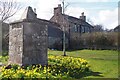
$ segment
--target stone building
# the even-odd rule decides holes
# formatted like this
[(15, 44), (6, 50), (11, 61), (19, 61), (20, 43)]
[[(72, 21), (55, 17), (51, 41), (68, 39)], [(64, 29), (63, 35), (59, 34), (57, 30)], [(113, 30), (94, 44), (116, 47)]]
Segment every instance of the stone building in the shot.
[(3, 39), (2, 37), (3, 41), (2, 39), (2, 45), (3, 51), (8, 50), (9, 39), (8, 35), (10, 34), (8, 34), (9, 30), (9, 24), (3, 22), (2, 25), (2, 35)]
[(66, 38), (66, 45), (68, 49), (69, 47), (69, 49), (74, 47), (76, 50), (78, 48), (79, 50), (79, 45), (80, 35), (83, 33), (88, 33), (92, 32), (93, 28), (93, 26), (92, 26), (87, 22), (86, 21), (86, 16), (85, 16), (83, 11), (82, 16), (81, 14), (80, 18), (78, 18), (64, 14), (62, 14), (62, 8), (60, 4), (59, 3), (58, 7), (55, 7), (54, 10), (54, 14), (50, 20), (51, 21), (56, 23), (60, 25), (59, 27), (58, 25), (59, 30), (60, 28), (62, 32), (63, 30), (63, 26), (65, 28)]
[(31, 7), (27, 7), (20, 20), (18, 21), (16, 21), (12, 23), (10, 23), (9, 40), (9, 64), (13, 64), (26, 65), (37, 64), (46, 65), (48, 64), (47, 57), (47, 50), (48, 40), (47, 42), (48, 38), (48, 22), (44, 20), (39, 19), (35, 16), (37, 16), (35, 12), (33, 11)]
[(8, 38), (9, 33), (8, 35), (9, 29), (9, 24), (2, 22), (0, 22), (0, 52), (4, 52), (4, 51), (8, 50), (8, 46), (9, 36)]
[[(58, 30), (58, 27), (59, 25), (55, 23), (52, 22), (52, 24), (49, 24), (48, 27), (48, 48), (51, 49), (60, 49), (58, 50), (62, 49), (62, 39), (63, 35), (62, 37), (63, 33), (59, 28)], [(50, 22), (49, 21), (49, 23), (50, 23)]]

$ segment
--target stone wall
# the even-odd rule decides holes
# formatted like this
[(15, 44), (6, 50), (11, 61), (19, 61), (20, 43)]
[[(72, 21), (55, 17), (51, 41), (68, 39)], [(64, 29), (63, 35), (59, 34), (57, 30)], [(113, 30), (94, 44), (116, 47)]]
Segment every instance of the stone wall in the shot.
[[(9, 24), (2, 22), (0, 22), (0, 52), (3, 53), (1, 52), (8, 51), (8, 44), (9, 40), (7, 39), (9, 39), (8, 34), (9, 36), (8, 32), (9, 34)], [(3, 54), (1, 54), (1, 55), (2, 55)]]
[(38, 21), (34, 22), (36, 21), (27, 21), (23, 23), (24, 27), (24, 47), (23, 60), (23, 64), (29, 64), (27, 63), (32, 64), (40, 64), (44, 65), (47, 64), (47, 48), (48, 44), (47, 39), (48, 33), (47, 29), (47, 25), (45, 23)]
[(2, 25), (2, 50), (4, 51), (8, 51), (9, 39), (9, 24), (3, 22)]
[(9, 64), (13, 64), (26, 65), (39, 64), (43, 65), (47, 65), (48, 61), (47, 63), (47, 51), (48, 43), (47, 39), (48, 35), (48, 28), (46, 24), (47, 23), (42, 22), (39, 20), (34, 20), (24, 19), (26, 20), (15, 22), (16, 23), (11, 23), (9, 37), (10, 37), (9, 40)]
[(50, 25), (49, 23), (48, 30), (48, 48), (51, 49), (62, 49), (62, 38), (63, 36), (62, 37), (63, 32), (59, 29), (53, 26), (56, 26), (54, 25)]
[(9, 37), (9, 63), (12, 64), (18, 64), (22, 65), (22, 61), (23, 49), (23, 27), (22, 23), (15, 23), (17, 24), (13, 24), (10, 26)]

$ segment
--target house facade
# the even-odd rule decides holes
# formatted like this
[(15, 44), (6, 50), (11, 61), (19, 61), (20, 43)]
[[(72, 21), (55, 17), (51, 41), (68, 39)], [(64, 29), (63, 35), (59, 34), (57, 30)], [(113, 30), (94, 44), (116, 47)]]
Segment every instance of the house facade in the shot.
[[(54, 10), (54, 14), (50, 20), (51, 21), (56, 23), (60, 25), (60, 26), (57, 27), (60, 29), (61, 29), (61, 31), (65, 31), (66, 37), (66, 48), (71, 49), (71, 48), (78, 49), (79, 49), (79, 44), (80, 46), (79, 42), (80, 44), (80, 35), (83, 33), (88, 33), (92, 32), (93, 28), (93, 26), (92, 26), (87, 22), (86, 21), (86, 15), (85, 17), (84, 12), (82, 13), (81, 14), (80, 18), (78, 18), (64, 14), (62, 14), (62, 8), (60, 4), (57, 6), (59, 7), (55, 7)], [(64, 30), (63, 29), (64, 27)]]

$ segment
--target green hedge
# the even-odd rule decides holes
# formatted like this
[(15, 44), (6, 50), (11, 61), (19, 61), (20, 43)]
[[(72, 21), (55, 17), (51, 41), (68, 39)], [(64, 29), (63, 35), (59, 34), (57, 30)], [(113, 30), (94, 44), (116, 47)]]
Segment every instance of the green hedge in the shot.
[(99, 49), (117, 49), (118, 47), (119, 45), (120, 47), (119, 41), (118, 41), (120, 38), (119, 34), (118, 36), (119, 33), (115, 32), (94, 32), (92, 33), (86, 33), (79, 35), (79, 39), (78, 40), (74, 38), (72, 39), (71, 43), (74, 43), (70, 46), (72, 46), (72, 48), (74, 48), (78, 47), (79, 49), (82, 48), (88, 48), (92, 49), (90, 48)]

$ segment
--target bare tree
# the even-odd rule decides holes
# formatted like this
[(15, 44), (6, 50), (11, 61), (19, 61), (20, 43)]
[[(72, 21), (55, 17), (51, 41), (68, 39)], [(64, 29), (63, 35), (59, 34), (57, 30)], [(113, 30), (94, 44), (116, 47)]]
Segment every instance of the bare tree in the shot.
[(94, 32), (103, 32), (104, 30), (102, 25), (98, 24), (96, 25), (94, 25)]
[(94, 25), (94, 22), (89, 18), (88, 17), (87, 22), (90, 23), (92, 25)]
[[(63, 17), (63, 26), (62, 24), (63, 30), (63, 56), (66, 56), (66, 38), (65, 29), (65, 25), (64, 21), (66, 18), (67, 17)], [(62, 2), (62, 7), (63, 5), (62, 10), (63, 8), (62, 12), (63, 10), (62, 14), (65, 15), (65, 10), (66, 12), (68, 5), (69, 7), (69, 3), (65, 4), (65, 0), (61, 0)]]
[(2, 22), (13, 16), (21, 7), (19, 3), (17, 2), (15, 1), (17, 0), (0, 0), (0, 18), (1, 22)]
[[(2, 52), (3, 46), (3, 44), (6, 44), (3, 42), (8, 41), (9, 37), (8, 39), (9, 32), (8, 31), (3, 29), (3, 27), (7, 29), (8, 27), (3, 26), (3, 22), (6, 21), (6, 20), (14, 15), (15, 15), (15, 14), (19, 9), (20, 11), (21, 6), (20, 3), (17, 2), (17, 0), (0, 0), (0, 52)], [(5, 33), (6, 32), (8, 33)]]

